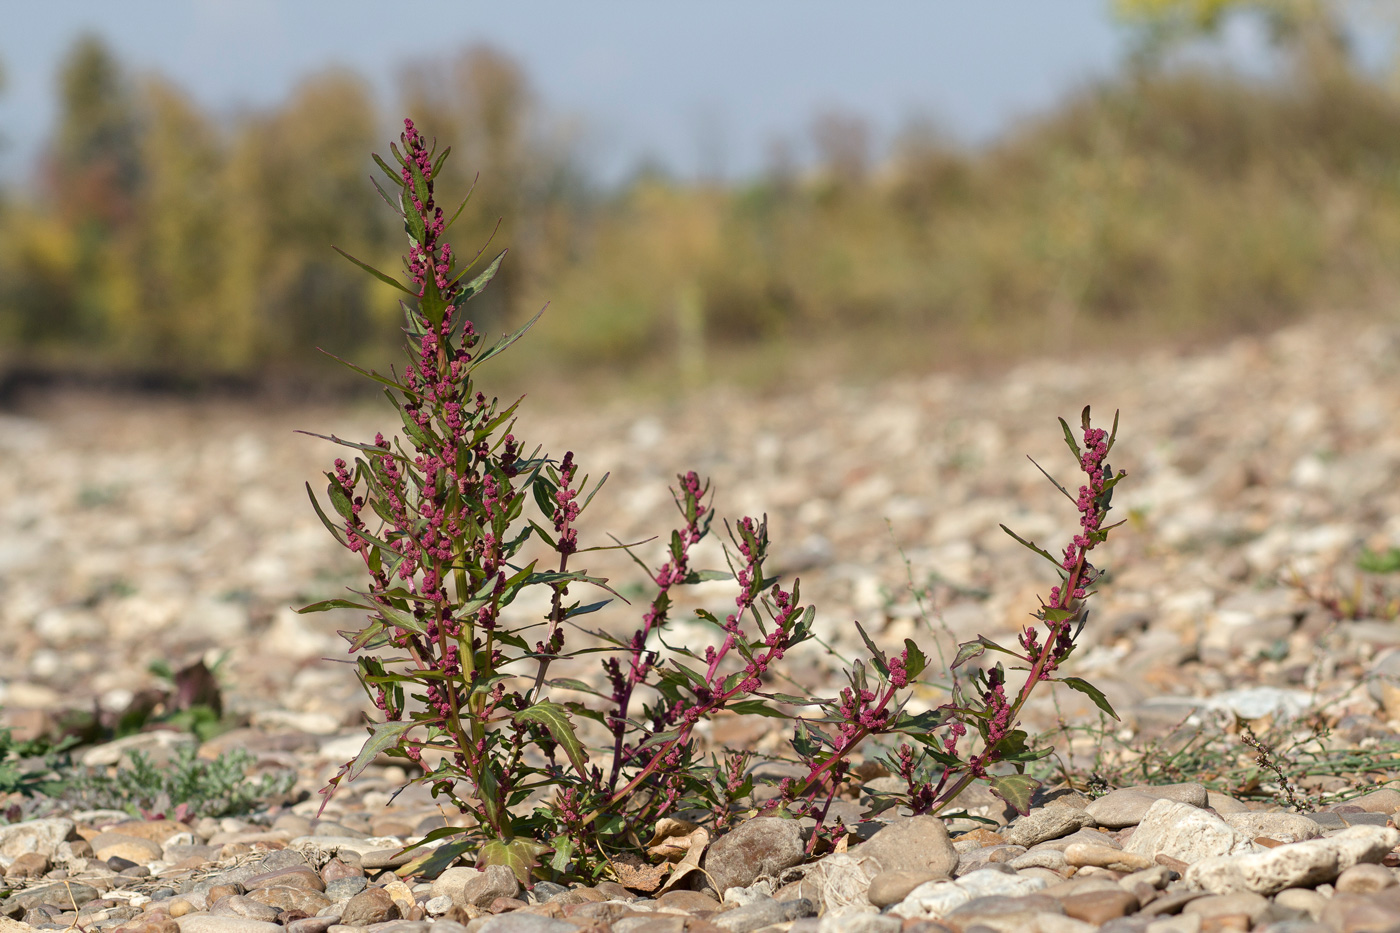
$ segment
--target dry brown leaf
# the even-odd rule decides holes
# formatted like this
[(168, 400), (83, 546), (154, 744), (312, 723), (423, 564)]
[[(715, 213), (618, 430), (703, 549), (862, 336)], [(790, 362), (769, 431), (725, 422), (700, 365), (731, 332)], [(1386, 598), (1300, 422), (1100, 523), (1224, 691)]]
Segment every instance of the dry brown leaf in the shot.
[(703, 872), (699, 864), (709, 841), (709, 832), (703, 828), (697, 828), (686, 837), (687, 850), (681, 860), (674, 867), (670, 876), (662, 887), (662, 892), (669, 890), (683, 878), (692, 872), (699, 871)]
[(666, 817), (658, 821), (651, 839), (647, 844), (649, 854), (656, 855), (668, 853), (674, 849), (678, 858), (683, 856), (689, 845), (685, 838), (701, 827), (697, 823)]

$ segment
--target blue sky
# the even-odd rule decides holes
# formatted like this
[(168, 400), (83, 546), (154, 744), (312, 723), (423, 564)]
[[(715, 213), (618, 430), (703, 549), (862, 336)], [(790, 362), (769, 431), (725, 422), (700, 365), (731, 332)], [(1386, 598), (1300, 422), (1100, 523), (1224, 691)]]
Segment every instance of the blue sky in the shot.
[(596, 3), (416, 0), (414, 23), (401, 12), (411, 6), (344, 0), (54, 0), (8, 5), (0, 46), (9, 84), (0, 99), (0, 175), (16, 180), (30, 169), (54, 118), (54, 76), (60, 59), (84, 29), (100, 35), (132, 69), (170, 76), (207, 108), (223, 114), (274, 104), (307, 75), (332, 65), (347, 65), (370, 79), (390, 117), (396, 76), (406, 62), (447, 55), (473, 42), (490, 42), (520, 61), (549, 112), (581, 125), (586, 164), (603, 179), (620, 177), (645, 159), (658, 160), (684, 177), (706, 168), (734, 178), (762, 169), (775, 139), (801, 144), (816, 113), (836, 109), (861, 114), (884, 141), (912, 117), (923, 115), (964, 141), (985, 141), (1021, 116), (1043, 109), (1076, 87), (1116, 68), (1129, 38), (1109, 14), (1109, 0), (891, 0), (840, 3), (827, 0), (606, 0)]

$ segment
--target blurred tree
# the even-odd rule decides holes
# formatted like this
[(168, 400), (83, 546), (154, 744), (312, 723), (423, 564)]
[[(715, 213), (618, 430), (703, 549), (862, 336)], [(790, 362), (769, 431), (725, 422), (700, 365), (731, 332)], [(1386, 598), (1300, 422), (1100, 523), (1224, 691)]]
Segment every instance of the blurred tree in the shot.
[(331, 243), (369, 261), (382, 261), (391, 250), (387, 214), (367, 178), (373, 168), (366, 155), (377, 147), (378, 129), (369, 90), (361, 79), (345, 71), (330, 71), (304, 83), (280, 112), (248, 120), (238, 133), (223, 182), (225, 186), (226, 239), (221, 311), (237, 334), (226, 351), (231, 363), (246, 366), (257, 353), (283, 362), (304, 357), (308, 346), (318, 346), (341, 355), (382, 339), (398, 316), (393, 300), (385, 301), (379, 286), (329, 249)]
[[(549, 138), (539, 131), (539, 105), (522, 69), (512, 58), (486, 45), (469, 47), (448, 62), (431, 62), (408, 69), (403, 78), (404, 110), (436, 137), (439, 148), (451, 145), (455, 156), (446, 163), (443, 184), (437, 189), (450, 199), (459, 198), (480, 181), (456, 225), (451, 241), (465, 254), (474, 254), (496, 233), (482, 260), (509, 246), (512, 252), (493, 284), (472, 306), (472, 317), (482, 329), (499, 328), (509, 319), (512, 307), (524, 299), (525, 283), (536, 279), (541, 266), (572, 247), (568, 244), (577, 231), (573, 214), (583, 199), (584, 185), (567, 157), (568, 138)], [(449, 214), (457, 208), (456, 201), (442, 206)]]
[(223, 139), (195, 105), (169, 82), (154, 78), (146, 83), (140, 95), (143, 123), (139, 141), (141, 187), (132, 224), (121, 237), (112, 262), (102, 272), (99, 282), (112, 334), (113, 350), (121, 357), (173, 371), (209, 367), (223, 368), (235, 359), (240, 346), (237, 320), (219, 312), (220, 284), (225, 253), (222, 247), (224, 196), (218, 181), (224, 159)]
[(99, 39), (87, 35), (76, 42), (59, 70), (60, 109), (58, 128), (44, 162), (45, 187), (53, 208), (38, 215), (11, 218), (10, 224), (30, 227), (27, 238), (11, 228), (6, 235), (14, 241), (0, 293), (0, 315), (7, 319), (3, 328), (29, 344), (95, 345), (108, 335), (110, 308), (103, 287), (103, 271), (114, 263), (112, 251), (120, 231), (130, 223), (142, 178), (138, 144), (139, 122), (134, 98), (121, 67)]
[(1113, 0), (1120, 18), (1142, 29), (1139, 64), (1157, 62), (1171, 48), (1190, 38), (1217, 33), (1229, 16), (1244, 15), (1262, 18), (1274, 42), (1291, 54), (1301, 76), (1324, 81), (1347, 76), (1350, 71), (1350, 60), (1343, 23), (1343, 11), (1338, 0)]

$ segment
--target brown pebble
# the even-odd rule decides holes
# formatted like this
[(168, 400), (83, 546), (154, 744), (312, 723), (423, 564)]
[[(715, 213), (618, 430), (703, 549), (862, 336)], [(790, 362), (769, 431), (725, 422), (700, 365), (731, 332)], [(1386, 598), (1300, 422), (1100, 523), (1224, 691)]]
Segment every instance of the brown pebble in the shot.
[(1164, 854), (1160, 854), (1155, 857), (1155, 863), (1166, 867), (1183, 875), (1189, 866), (1189, 863), (1183, 861)]
[(171, 917), (176, 918), (183, 916), (193, 911), (194, 908), (190, 901), (182, 897), (177, 897), (168, 902), (167, 907), (167, 911)]
[(4, 874), (7, 879), (23, 879), (40, 877), (50, 870), (50, 859), (45, 855), (38, 852), (27, 852), (16, 857)]
[(985, 828), (980, 828), (961, 834), (953, 838), (953, 843), (975, 843), (978, 848), (1004, 844), (1005, 840), (1001, 835)]
[(212, 907), (218, 901), (225, 897), (235, 895), (240, 895), (244, 893), (244, 889), (242, 885), (236, 882), (228, 884), (221, 884), (210, 887), (207, 893), (207, 904)]
[(361, 866), (348, 864), (340, 858), (336, 857), (327, 862), (321, 871), (321, 876), (324, 882), (328, 884), (335, 881), (355, 877), (364, 877), (365, 873)]
[(1073, 918), (1097, 925), (1101, 925), (1113, 919), (1124, 916), (1138, 909), (1139, 903), (1137, 896), (1122, 890), (1115, 891), (1101, 890), (1069, 895), (1060, 901), (1066, 915)]
[(504, 913), (522, 909), (528, 906), (526, 902), (518, 898), (504, 897), (496, 897), (487, 908), (488, 912), (495, 914)]
[(610, 900), (635, 900), (638, 896), (620, 884), (613, 881), (603, 881), (593, 886), (595, 890), (603, 894)]
[(341, 924), (351, 926), (364, 926), (400, 918), (399, 908), (389, 893), (382, 888), (375, 887), (366, 889), (350, 899), (342, 912)]
[(901, 933), (958, 933), (957, 929), (935, 920), (929, 919), (907, 919), (903, 922)]

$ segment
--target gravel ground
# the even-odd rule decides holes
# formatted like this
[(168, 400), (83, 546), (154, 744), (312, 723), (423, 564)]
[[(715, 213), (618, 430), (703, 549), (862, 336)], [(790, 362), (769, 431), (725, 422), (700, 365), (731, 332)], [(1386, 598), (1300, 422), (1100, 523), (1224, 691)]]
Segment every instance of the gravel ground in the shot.
[[(0, 866), (25, 899), (0, 901), (0, 913), (38, 927), (178, 927), (189, 933), (251, 933), (299, 923), (298, 933), (385, 923), (567, 929), (821, 929), (1108, 929), (1383, 929), (1400, 922), (1393, 858), (1392, 744), (1400, 741), (1400, 631), (1382, 588), (1395, 577), (1367, 575), (1356, 611), (1325, 596), (1351, 597), (1357, 556), (1400, 546), (1400, 326), (1311, 323), (1193, 355), (1027, 365), (993, 377), (941, 376), (785, 394), (526, 406), (515, 434), (611, 477), (581, 522), (583, 539), (642, 541), (675, 526), (667, 485), (688, 468), (714, 479), (720, 515), (768, 514), (777, 569), (802, 576), (804, 598), (818, 606), (817, 630), (839, 653), (861, 653), (853, 619), (890, 645), (915, 636), (932, 656), (966, 638), (1012, 632), (1052, 582), (998, 524), (1053, 549), (1072, 532), (1077, 515), (1024, 456), (1077, 486), (1056, 422), (1091, 403), (1101, 425), (1122, 410), (1113, 466), (1129, 472), (1113, 501), (1120, 527), (1097, 561), (1111, 569), (1071, 667), (1106, 692), (1123, 721), (1105, 728), (1081, 694), (1047, 691), (1026, 708), (1031, 728), (1094, 726), (1059, 736), (1057, 760), (1084, 779), (1013, 822), (986, 794), (967, 801), (1000, 829), (902, 819), (805, 873), (792, 862), (764, 877), (739, 871), (722, 890), (666, 892), (512, 890), (487, 878), (386, 880), (395, 846), (444, 818), (424, 793), (387, 801), (404, 772), (378, 765), (336, 798), (322, 823), (309, 819), (320, 801), (265, 808), (250, 820), (132, 821), (116, 812), (62, 813), (0, 829)], [(337, 635), (354, 617), (299, 616), (288, 608), (356, 584), (355, 563), (321, 528), (304, 497), (336, 451), (294, 428), (363, 438), (392, 423), (384, 406), (338, 409), (61, 395), (0, 416), (0, 721), (21, 736), (50, 731), (67, 710), (95, 708), (112, 718), (161, 682), (150, 665), (216, 664), (226, 712), (247, 724), (202, 749), (248, 748), (264, 768), (295, 768), (298, 794), (314, 789), (359, 747), (365, 703)], [(1351, 750), (1356, 766), (1296, 777), (1294, 789), (1310, 817), (1283, 811), (1265, 781), (1186, 773), (1157, 768), (1132, 792), (1132, 759), (1150, 748), (1179, 748), (1186, 729), (1232, 744), (1242, 724), (1279, 744), (1286, 767)], [(794, 660), (798, 680), (814, 691), (838, 686), (829, 656)], [(724, 725), (710, 738), (780, 752), (781, 733)], [(636, 574), (615, 554), (596, 566), (627, 595)], [(91, 765), (117, 763), (134, 743), (81, 750)], [(189, 738), (154, 732), (134, 741), (162, 756)], [(730, 598), (721, 582), (699, 589), (693, 604), (721, 608)], [(598, 615), (610, 627), (635, 626), (636, 610), (622, 605)], [(932, 683), (917, 689), (912, 709), (945, 701)], [(146, 841), (124, 849), (99, 846), (99, 832)], [(755, 820), (780, 856), (793, 840)], [(92, 888), (91, 907), (66, 901), (77, 881)], [(914, 841), (859, 855), (896, 830)], [(697, 562), (723, 566), (717, 542)], [(294, 880), (249, 880), (278, 870)]]

